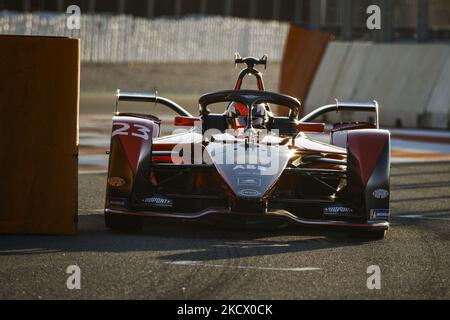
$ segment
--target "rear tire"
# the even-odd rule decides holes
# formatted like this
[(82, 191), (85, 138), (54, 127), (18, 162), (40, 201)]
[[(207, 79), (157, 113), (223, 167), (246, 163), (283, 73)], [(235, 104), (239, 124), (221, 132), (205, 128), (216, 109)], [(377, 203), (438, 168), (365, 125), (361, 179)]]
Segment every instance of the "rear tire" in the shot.
[(105, 213), (105, 224), (107, 228), (111, 230), (124, 231), (138, 231), (142, 230), (143, 221), (142, 217), (130, 216), (117, 215)]
[(383, 240), (386, 234), (386, 230), (375, 230), (371, 231), (369, 230), (363, 231), (360, 230), (356, 231), (350, 231), (349, 236), (356, 239), (367, 240)]

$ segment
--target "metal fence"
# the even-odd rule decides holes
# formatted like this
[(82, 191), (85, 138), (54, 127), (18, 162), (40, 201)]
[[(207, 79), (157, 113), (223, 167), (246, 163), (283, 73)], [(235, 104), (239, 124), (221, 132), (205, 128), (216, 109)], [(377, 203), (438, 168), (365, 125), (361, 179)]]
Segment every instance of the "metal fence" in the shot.
[(263, 53), (267, 53), (272, 61), (281, 61), (286, 36), (288, 29), (288, 24), (275, 21), (265, 21), (213, 16), (208, 17), (200, 16), (191, 16), (180, 19), (172, 18), (160, 18), (154, 19), (138, 18), (127, 15), (93, 15), (85, 14), (81, 15), (80, 30), (69, 30), (66, 26), (67, 16), (63, 14), (45, 13), (20, 14), (3, 11), (0, 15), (0, 34), (67, 36), (81, 38), (81, 61), (88, 62), (197, 62), (203, 61), (212, 62), (229, 61), (234, 52), (238, 51), (243, 55), (259, 55)]

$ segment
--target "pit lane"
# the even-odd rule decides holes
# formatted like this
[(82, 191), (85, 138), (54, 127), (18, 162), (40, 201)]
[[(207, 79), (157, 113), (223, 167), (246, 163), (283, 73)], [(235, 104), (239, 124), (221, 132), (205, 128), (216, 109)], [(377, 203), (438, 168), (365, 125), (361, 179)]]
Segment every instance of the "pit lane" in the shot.
[[(213, 299), (239, 299), (368, 298), (401, 299), (450, 298), (449, 270), (450, 266), (450, 162), (434, 162), (429, 164), (394, 164), (392, 171), (392, 226), (385, 240), (370, 242), (351, 239), (344, 232), (301, 229), (268, 232), (240, 231), (207, 227), (198, 225), (153, 224), (147, 221), (144, 231), (137, 233), (115, 233), (105, 229), (102, 212), (105, 184), (105, 174), (79, 174), (79, 232), (77, 236), (0, 236), (0, 299), (31, 298), (35, 299), (88, 298)], [(75, 264), (81, 268), (81, 290), (68, 290), (66, 268)], [(381, 270), (381, 290), (367, 289), (367, 267), (377, 264)]]

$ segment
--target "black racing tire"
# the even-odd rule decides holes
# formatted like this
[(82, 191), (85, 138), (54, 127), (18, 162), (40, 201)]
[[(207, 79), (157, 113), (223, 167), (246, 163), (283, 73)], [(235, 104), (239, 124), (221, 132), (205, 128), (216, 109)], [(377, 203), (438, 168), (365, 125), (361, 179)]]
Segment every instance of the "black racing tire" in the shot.
[(368, 240), (383, 240), (386, 234), (386, 230), (356, 230), (354, 231), (350, 231), (349, 234), (350, 237), (355, 239)]
[(143, 221), (142, 217), (132, 216), (117, 215), (105, 213), (105, 224), (108, 229), (118, 231), (138, 231), (142, 230), (143, 225)]

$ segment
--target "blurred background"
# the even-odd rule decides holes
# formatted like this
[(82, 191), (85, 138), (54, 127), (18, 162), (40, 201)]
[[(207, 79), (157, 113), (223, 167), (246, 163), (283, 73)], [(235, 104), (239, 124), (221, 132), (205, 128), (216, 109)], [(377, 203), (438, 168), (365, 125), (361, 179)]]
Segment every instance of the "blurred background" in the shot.
[(385, 26), (383, 36), (377, 39), (381, 41), (436, 40), (449, 40), (450, 29), (449, 24), (450, 8), (447, 0), (293, 0), (127, 0), (0, 0), (0, 10), (34, 13), (41, 12), (65, 12), (68, 5), (78, 5), (83, 13), (92, 14), (123, 15), (151, 19), (162, 17), (180, 18), (193, 15), (202, 16), (222, 16), (269, 21), (291, 22), (310, 28), (331, 31), (339, 40), (375, 40), (374, 34), (366, 28), (366, 8), (371, 5), (378, 5), (382, 10)]
[[(200, 94), (233, 87), (238, 73), (233, 64), (233, 55), (237, 50), (242, 55), (269, 56), (268, 69), (263, 71), (267, 90), (282, 91), (280, 80), (287, 39), (291, 25), (314, 31), (330, 33), (332, 40), (328, 44), (305, 94), (301, 97), (306, 113), (337, 98), (345, 100), (361, 100), (376, 99), (381, 105), (380, 123), (394, 134), (393, 146), (406, 158), (414, 158), (418, 152), (433, 152), (433, 159), (449, 158), (450, 150), (450, 84), (450, 1), (446, 0), (131, 0), (0, 0), (0, 34), (71, 36), (81, 38), (80, 163), (89, 169), (104, 169), (105, 157), (99, 154), (107, 147), (116, 89), (131, 90), (155, 90), (189, 109), (193, 114), (197, 114), (197, 100)], [(366, 24), (368, 18), (367, 7), (374, 4), (380, 7), (382, 30), (369, 30)], [(81, 9), (80, 30), (69, 30), (66, 24), (69, 15), (66, 11), (70, 5), (77, 5)], [(166, 132), (171, 129), (171, 114), (165, 110), (152, 107), (165, 123)]]

